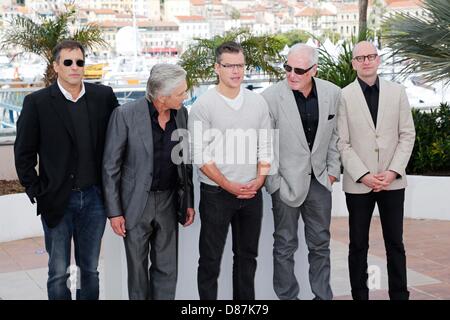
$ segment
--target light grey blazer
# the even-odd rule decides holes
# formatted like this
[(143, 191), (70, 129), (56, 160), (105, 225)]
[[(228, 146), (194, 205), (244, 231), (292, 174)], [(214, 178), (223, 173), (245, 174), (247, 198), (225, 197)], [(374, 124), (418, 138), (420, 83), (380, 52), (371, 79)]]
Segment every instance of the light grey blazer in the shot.
[[(102, 177), (107, 217), (124, 215), (126, 219), (126, 229), (132, 229), (138, 222), (145, 208), (152, 184), (153, 166), (153, 149), (152, 128), (148, 103), (145, 97), (122, 105), (115, 109), (111, 116), (108, 127), (104, 152)], [(183, 163), (177, 166), (180, 183), (176, 185), (179, 209), (178, 215), (185, 215), (186, 207), (193, 208), (192, 166)], [(176, 120), (177, 129), (187, 129), (187, 109), (183, 107), (177, 111)]]
[(339, 153), (337, 149), (337, 141), (338, 137), (336, 129), (337, 110), (340, 102), (341, 92), (340, 88), (329, 82), (314, 77), (318, 97), (319, 113), (318, 127), (312, 150), (309, 149), (294, 95), (286, 80), (281, 81), (266, 89), (262, 94), (268, 103), (273, 128), (279, 130), (274, 139), (274, 161), (272, 174), (267, 177), (265, 184), (267, 191), (271, 194), (280, 189), (280, 197), (283, 202), (292, 207), (298, 207), (303, 203), (309, 190), (312, 169), (318, 182), (331, 191), (332, 187), (327, 176), (332, 175), (339, 180), (340, 174), (340, 164)]

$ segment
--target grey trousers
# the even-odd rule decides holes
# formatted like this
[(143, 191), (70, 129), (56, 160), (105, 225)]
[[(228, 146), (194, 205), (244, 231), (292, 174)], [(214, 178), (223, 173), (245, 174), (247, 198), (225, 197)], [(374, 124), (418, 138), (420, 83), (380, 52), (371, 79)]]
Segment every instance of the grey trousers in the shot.
[(272, 194), (272, 198), (275, 228), (273, 253), (274, 263), (274, 275), (273, 280), (274, 290), (279, 299), (286, 300), (298, 299), (299, 285), (294, 272), (294, 255), (298, 247), (298, 221), (301, 213), (305, 228), (305, 238), (308, 249), (309, 277), (311, 288), (316, 298), (324, 300), (331, 300), (333, 296), (330, 285), (330, 252), (329, 248), (330, 240), (331, 204), (331, 192), (314, 179), (311, 179), (309, 191), (305, 200), (300, 207), (291, 207), (282, 202), (278, 191)]
[[(128, 274), (128, 291), (130, 300), (173, 300), (175, 296), (177, 277), (177, 261), (178, 229), (175, 204), (173, 199), (174, 195), (174, 191), (159, 191), (155, 192), (150, 192), (147, 203), (141, 218), (137, 225), (126, 233), (124, 240), (127, 260)], [(148, 268), (149, 264), (149, 257), (151, 264), (150, 269)]]

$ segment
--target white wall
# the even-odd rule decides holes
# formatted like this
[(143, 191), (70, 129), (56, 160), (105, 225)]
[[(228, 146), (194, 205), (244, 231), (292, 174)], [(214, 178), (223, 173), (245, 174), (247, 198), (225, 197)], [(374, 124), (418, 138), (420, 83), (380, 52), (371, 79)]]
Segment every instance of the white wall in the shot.
[(29, 199), (25, 193), (24, 193), (10, 195), (0, 196), (0, 242), (4, 242), (39, 236), (43, 235), (42, 227), (40, 217), (36, 216), (36, 207), (32, 205)]
[[(438, 177), (408, 176), (408, 186), (406, 190), (405, 207), (405, 217), (416, 219), (427, 219), (450, 220), (450, 198), (449, 194), (450, 186), (450, 177)], [(13, 195), (0, 196), (0, 242), (10, 241), (42, 235), (40, 218), (36, 216), (36, 207), (30, 203), (28, 197), (24, 194), (17, 194)], [(333, 202), (332, 215), (336, 217), (343, 217), (348, 216), (348, 212), (346, 208), (345, 197), (340, 183), (336, 183), (332, 194)], [(264, 190), (265, 198), (265, 215), (264, 222), (272, 224), (270, 199)], [(269, 225), (265, 225), (266, 231), (271, 236), (273, 226)], [(194, 229), (199, 227), (198, 222), (190, 228)], [(183, 234), (185, 231), (181, 229), (180, 236), (180, 240)], [(181, 239), (180, 247), (184, 246)], [(195, 200), (198, 201), (198, 193)]]
[[(405, 192), (405, 197), (404, 214), (405, 218), (420, 219), (450, 220), (450, 177), (428, 176), (419, 176), (407, 175), (407, 181), (408, 185)], [(348, 216), (345, 199), (345, 194), (343, 193), (341, 183), (335, 183), (333, 193), (333, 203), (332, 216)], [(377, 206), (375, 209), (375, 215), (379, 215)]]
[(8, 138), (2, 136), (1, 141), (0, 148), (0, 180), (13, 180), (17, 179), (17, 176), (15, 168), (13, 147), (14, 137)]
[[(198, 249), (200, 226), (199, 213), (196, 209), (196, 221), (190, 227), (184, 228), (180, 226), (179, 231), (179, 264), (176, 298), (186, 300), (199, 299), (197, 288), (197, 271), (199, 254)], [(127, 271), (124, 247), (122, 239), (115, 235), (108, 224), (105, 234), (103, 245), (105, 285), (105, 299), (127, 299)], [(256, 299), (264, 299), (268, 300), (277, 299), (273, 289), (272, 279), (273, 275), (273, 260), (272, 256), (273, 238), (273, 220), (270, 196), (264, 191), (264, 212), (259, 248), (258, 265), (255, 278), (255, 289)], [(299, 229), (299, 248), (295, 256), (296, 264), (296, 275), (300, 285), (300, 299), (312, 299), (313, 295), (309, 285), (308, 274), (307, 249), (304, 238), (303, 224), (300, 218)], [(221, 271), (218, 283), (218, 299), (232, 300), (232, 264), (231, 231), (229, 231), (221, 266)], [(199, 196), (198, 183), (195, 183), (196, 208), (198, 208)]]
[[(450, 189), (450, 177), (440, 177), (436, 180), (431, 177), (422, 177), (412, 176), (408, 177), (410, 185), (406, 190), (405, 217), (450, 220), (450, 205), (447, 194)], [(176, 299), (198, 299), (196, 279), (196, 273), (198, 265), (198, 243), (200, 228), (198, 209), (195, 223), (187, 228), (180, 227), (179, 240), (179, 267)], [(125, 254), (122, 239), (115, 235), (108, 224), (105, 234), (103, 250), (105, 261), (105, 285), (106, 299), (127, 299), (127, 278)], [(273, 268), (272, 250), (273, 244), (273, 225), (271, 197), (264, 191), (264, 208), (263, 221), (259, 247), (258, 267), (255, 280), (256, 288), (256, 299), (276, 299), (272, 284)], [(309, 299), (313, 298), (308, 279), (307, 249), (304, 239), (303, 221), (299, 220), (299, 248), (295, 255), (296, 265), (296, 275), (301, 285), (300, 294), (300, 299)], [(219, 299), (232, 299), (232, 262), (231, 237), (229, 232), (221, 267), (218, 296)], [(333, 201), (332, 216), (341, 217), (348, 216), (344, 195), (341, 184), (337, 182), (334, 186), (332, 197)], [(199, 195), (198, 184), (194, 181), (196, 206), (198, 208)]]
[(405, 216), (409, 218), (418, 219), (427, 219), (450, 220), (450, 177), (411, 176), (407, 176), (408, 186), (406, 189), (405, 204)]

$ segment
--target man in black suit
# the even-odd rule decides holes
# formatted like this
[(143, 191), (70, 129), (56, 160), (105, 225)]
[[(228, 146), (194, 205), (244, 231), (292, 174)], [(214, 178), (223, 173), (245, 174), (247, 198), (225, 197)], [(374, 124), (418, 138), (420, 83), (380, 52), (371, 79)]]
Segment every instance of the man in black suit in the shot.
[[(101, 184), (101, 169), (106, 130), (110, 115), (118, 103), (112, 88), (83, 82), (85, 50), (79, 42), (66, 40), (59, 43), (53, 50), (53, 67), (58, 76), (57, 81), (50, 86), (35, 92), (25, 97), (22, 111), (17, 123), (17, 135), (14, 148), (16, 169), (21, 183), (25, 188), (32, 203), (37, 203), (37, 214), (41, 216), (45, 237), (45, 244), (49, 257), (49, 269), (47, 285), (49, 299), (72, 299), (68, 280), (70, 273), (71, 242), (73, 237), (75, 249), (75, 260), (79, 274), (76, 293), (77, 299), (98, 299), (99, 293), (98, 263), (101, 243), (106, 221)], [(39, 173), (35, 170), (39, 156)]]

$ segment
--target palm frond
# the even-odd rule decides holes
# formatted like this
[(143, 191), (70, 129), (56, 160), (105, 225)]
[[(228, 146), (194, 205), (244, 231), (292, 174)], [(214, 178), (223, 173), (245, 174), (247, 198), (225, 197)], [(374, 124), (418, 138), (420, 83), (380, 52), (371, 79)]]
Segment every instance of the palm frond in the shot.
[(342, 88), (346, 86), (355, 80), (356, 76), (356, 72), (352, 66), (352, 42), (344, 42), (342, 45), (342, 51), (336, 59), (328, 52), (324, 48), (319, 48), (319, 53), (318, 76), (320, 78), (331, 82)]
[(401, 62), (406, 64), (402, 71), (403, 75), (412, 72), (419, 72), (423, 73), (425, 79), (429, 82), (441, 81), (450, 82), (450, 7), (447, 0), (425, 0), (424, 5), (426, 15), (421, 17), (407, 15), (399, 13), (384, 22), (387, 32), (385, 38), (386, 43), (393, 49), (392, 56), (399, 57)]
[(40, 26), (33, 21), (29, 18), (24, 16), (16, 16), (11, 19), (9, 23), (10, 27), (6, 28), (4, 32), (3, 36), (1, 40), (1, 49), (3, 50), (8, 49), (14, 47), (19, 47), (20, 49), (38, 54), (41, 54), (41, 48), (36, 41), (37, 36), (38, 38)]
[(74, 32), (72, 38), (77, 41), (84, 44), (87, 49), (93, 49), (97, 47), (108, 47), (108, 43), (102, 38), (102, 34), (101, 30), (98, 25), (94, 24), (91, 24), (84, 26)]
[(100, 29), (95, 25), (88, 25), (76, 30), (71, 34), (69, 26), (75, 17), (76, 13), (75, 7), (68, 4), (65, 11), (56, 13), (55, 17), (51, 18), (42, 18), (37, 22), (25, 17), (21, 16), (14, 17), (11, 21), (8, 28), (4, 31), (4, 35), (0, 43), (1, 49), (11, 48), (15, 48), (24, 52), (30, 52), (38, 54), (46, 60), (47, 64), (46, 72), (44, 76), (44, 81), (47, 86), (54, 81), (55, 74), (52, 67), (53, 58), (52, 53), (53, 48), (61, 41), (67, 39), (77, 40), (89, 50), (97, 46), (105, 46), (106, 42), (102, 37)]
[(196, 43), (188, 47), (181, 57), (181, 65), (187, 72), (187, 81), (190, 88), (197, 85), (203, 81), (210, 81), (215, 78), (214, 68), (215, 56), (215, 49), (223, 43), (229, 41), (235, 41), (241, 44), (244, 50), (244, 54), (246, 58), (246, 65), (247, 71), (261, 70), (271, 77), (279, 79), (282, 73), (274, 66), (281, 61), (281, 57), (278, 53), (282, 50), (283, 44), (276, 36), (255, 36), (247, 29), (242, 28), (232, 30), (221, 36), (216, 36), (211, 39), (195, 39)]

